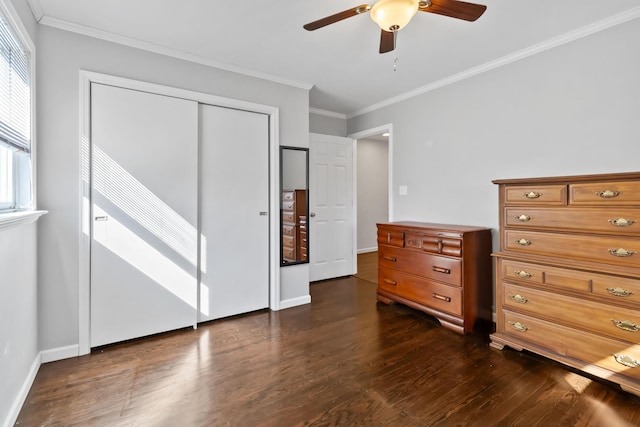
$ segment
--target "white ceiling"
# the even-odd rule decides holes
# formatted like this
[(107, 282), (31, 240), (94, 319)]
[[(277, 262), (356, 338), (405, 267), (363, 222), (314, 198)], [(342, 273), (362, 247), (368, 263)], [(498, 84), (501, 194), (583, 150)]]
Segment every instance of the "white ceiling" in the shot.
[[(246, 1), (210, 0), (111, 0), (106, 1), (70, 0), (28, 0), (36, 18), (42, 23), (162, 52), (305, 87), (311, 87), (310, 108), (338, 113), (347, 117), (478, 72), (640, 16), (639, 0), (480, 0), (476, 2), (487, 5), (486, 13), (477, 22), (468, 22), (428, 13), (418, 13), (408, 25), (398, 33), (397, 51), (382, 55), (378, 53), (380, 30), (366, 13), (311, 32), (302, 29), (303, 24), (357, 6), (358, 0), (293, 0)], [(399, 59), (397, 71), (392, 71), (396, 52)]]

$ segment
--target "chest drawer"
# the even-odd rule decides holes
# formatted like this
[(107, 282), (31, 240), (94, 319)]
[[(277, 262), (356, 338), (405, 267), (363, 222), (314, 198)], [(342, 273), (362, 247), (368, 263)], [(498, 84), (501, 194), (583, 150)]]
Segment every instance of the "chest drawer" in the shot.
[(282, 227), (282, 234), (285, 236), (295, 236), (296, 227), (295, 225), (283, 224)]
[(634, 236), (640, 236), (640, 208), (590, 208), (576, 209), (521, 207), (507, 207), (504, 211), (503, 223), (506, 227), (527, 229), (531, 228), (555, 230), (567, 230), (579, 232), (590, 232)]
[(379, 247), (379, 266), (392, 269), (404, 271), (411, 271), (412, 274), (458, 286), (462, 284), (462, 277), (461, 260), (446, 257), (413, 251), (402, 250), (391, 247)]
[(294, 211), (295, 209), (295, 201), (283, 201), (282, 205), (282, 209), (285, 211)]
[(634, 238), (560, 234), (541, 232), (532, 232), (516, 230), (505, 230), (503, 245), (509, 251), (574, 259), (580, 259), (610, 264), (632, 267), (640, 267), (640, 239)]
[(600, 334), (615, 337), (629, 342), (640, 343), (640, 311), (585, 300), (538, 290), (531, 289), (509, 284), (504, 284), (502, 305), (510, 310), (525, 312), (543, 318)]
[(570, 196), (569, 203), (572, 205), (604, 205), (617, 206), (640, 205), (640, 181), (620, 181), (618, 182), (586, 183), (574, 184), (569, 186)]
[(462, 240), (447, 237), (427, 235), (422, 236), (422, 251), (458, 257), (462, 256)]
[(405, 246), (404, 237), (404, 232), (380, 227), (378, 230), (377, 239), (378, 245), (385, 245), (398, 247), (402, 248)]
[(295, 236), (282, 236), (282, 243), (284, 248), (294, 248), (295, 246)]
[(626, 342), (599, 336), (565, 327), (517, 313), (504, 311), (504, 324), (499, 326), (504, 330), (506, 334), (547, 348), (561, 355), (577, 359), (582, 366), (593, 365), (640, 380), (640, 345), (632, 345)]
[(553, 289), (579, 291), (587, 293), (591, 291), (592, 276), (588, 273), (522, 262), (507, 260), (499, 260), (503, 280), (518, 282), (524, 285), (542, 285), (552, 287)]
[(379, 286), (384, 290), (390, 291), (402, 297), (438, 310), (458, 316), (462, 315), (462, 294), (460, 288), (448, 286), (395, 270), (384, 268), (379, 268)]
[(507, 205), (548, 205), (562, 206), (566, 205), (567, 195), (567, 185), (533, 185), (531, 186), (504, 186), (504, 203)]

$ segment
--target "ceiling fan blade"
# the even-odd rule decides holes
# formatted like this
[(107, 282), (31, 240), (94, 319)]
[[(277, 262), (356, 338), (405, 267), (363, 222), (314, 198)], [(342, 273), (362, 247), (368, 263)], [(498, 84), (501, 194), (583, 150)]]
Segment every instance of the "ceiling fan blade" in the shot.
[(364, 4), (353, 8), (318, 20), (304, 25), (303, 28), (309, 31), (312, 31), (334, 23), (363, 13), (368, 11), (372, 7), (366, 4)]
[(483, 5), (454, 0), (430, 0), (431, 5), (419, 8), (420, 11), (438, 14), (468, 21), (475, 21), (484, 13), (487, 7)]
[(395, 50), (395, 33), (381, 30), (381, 35), (379, 53), (386, 53)]

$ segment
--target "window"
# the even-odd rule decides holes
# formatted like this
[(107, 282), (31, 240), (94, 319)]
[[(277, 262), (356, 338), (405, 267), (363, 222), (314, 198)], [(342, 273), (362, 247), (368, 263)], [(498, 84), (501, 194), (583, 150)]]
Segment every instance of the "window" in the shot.
[(26, 49), (10, 23), (4, 8), (0, 8), (0, 212), (27, 210), (31, 208), (31, 88), (30, 51)]

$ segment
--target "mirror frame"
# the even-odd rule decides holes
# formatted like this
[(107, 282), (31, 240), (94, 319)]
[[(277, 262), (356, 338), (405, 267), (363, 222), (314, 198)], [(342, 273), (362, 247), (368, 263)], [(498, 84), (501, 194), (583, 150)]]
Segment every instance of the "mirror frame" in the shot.
[[(281, 267), (293, 265), (305, 264), (309, 263), (309, 227), (310, 223), (309, 218), (309, 148), (288, 146), (280, 146), (280, 198), (280, 263)], [(305, 205), (306, 214), (307, 219), (306, 223), (307, 241), (306, 249), (307, 253), (306, 260), (288, 261), (284, 260), (283, 229), (283, 205), (284, 203), (283, 194), (285, 190), (296, 190), (294, 189), (284, 189), (284, 168), (285, 170), (284, 154), (287, 150), (301, 151), (305, 153), (305, 186), (304, 190), (306, 190)]]

